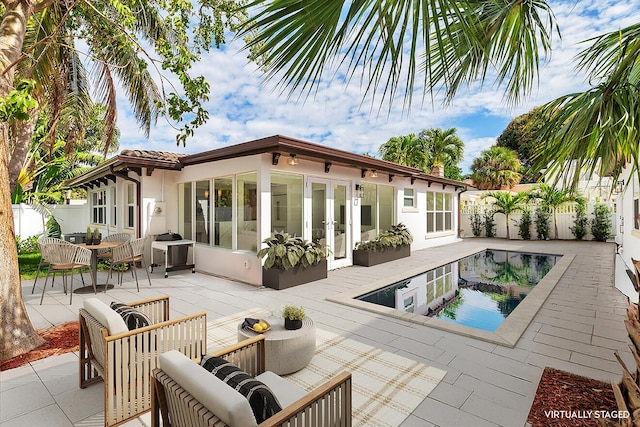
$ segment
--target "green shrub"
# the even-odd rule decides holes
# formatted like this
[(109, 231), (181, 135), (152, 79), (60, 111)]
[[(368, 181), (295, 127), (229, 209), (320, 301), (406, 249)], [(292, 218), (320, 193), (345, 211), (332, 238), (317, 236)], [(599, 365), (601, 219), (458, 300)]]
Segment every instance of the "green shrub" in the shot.
[(525, 208), (522, 212), (521, 217), (517, 225), (519, 229), (518, 233), (520, 237), (524, 240), (531, 240), (531, 226), (532, 222), (531, 218), (531, 214), (529, 210)]
[(37, 242), (38, 236), (32, 236), (27, 238), (23, 240), (19, 235), (16, 235), (16, 245), (18, 254), (25, 253), (30, 253), (39, 252), (39, 248)]
[(474, 208), (474, 209), (470, 217), (471, 226), (473, 235), (476, 237), (480, 237), (482, 233), (483, 223), (482, 219), (479, 213), (477, 208)]
[(586, 207), (581, 204), (577, 206), (574, 222), (574, 227), (569, 227), (572, 233), (577, 240), (582, 240), (587, 234), (589, 221), (586, 215)]
[(484, 219), (484, 223), (485, 233), (486, 237), (490, 238), (495, 237), (496, 233), (496, 229), (494, 217), (494, 211), (490, 209), (485, 210)]
[(595, 205), (593, 215), (593, 219), (591, 222), (591, 233), (595, 241), (606, 241), (610, 235), (611, 231), (611, 225), (610, 214), (606, 205), (599, 203)]
[(535, 223), (537, 238), (540, 240), (548, 240), (550, 235), (550, 219), (551, 213), (549, 209), (540, 206), (536, 209), (535, 218)]

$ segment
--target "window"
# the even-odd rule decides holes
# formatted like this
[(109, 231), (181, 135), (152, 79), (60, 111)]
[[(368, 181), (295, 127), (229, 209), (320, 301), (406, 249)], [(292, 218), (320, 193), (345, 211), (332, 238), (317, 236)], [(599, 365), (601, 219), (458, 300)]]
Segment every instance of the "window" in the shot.
[(303, 177), (300, 175), (295, 175), (276, 173), (271, 173), (271, 224), (272, 232), (285, 232), (293, 236), (301, 237), (303, 232)]
[(110, 190), (110, 201), (112, 208), (112, 215), (110, 221), (112, 227), (118, 226), (117, 225), (117, 207), (118, 203), (117, 198), (117, 191), (115, 186), (113, 186)]
[(129, 183), (127, 186), (127, 199), (126, 222), (126, 227), (131, 228), (135, 228), (135, 188), (133, 183)]
[(375, 238), (380, 231), (389, 229), (393, 225), (394, 217), (394, 187), (369, 184), (362, 184), (363, 196), (361, 200), (361, 240), (366, 241)]
[(409, 208), (414, 208), (415, 206), (415, 202), (414, 189), (410, 188), (405, 188), (404, 191), (404, 201), (403, 206)]
[(440, 267), (427, 273), (426, 294), (426, 300), (428, 304), (435, 300), (441, 301), (443, 297), (451, 292), (454, 288), (454, 279), (453, 272), (450, 265), (444, 267)]
[(192, 183), (185, 183), (183, 184), (179, 184), (178, 198), (179, 197), (178, 203), (180, 207), (179, 212), (179, 233), (184, 239), (191, 240), (193, 235), (192, 224)]
[(106, 201), (106, 190), (99, 190), (101, 191), (92, 192), (91, 197), (92, 215), (91, 217), (92, 223), (99, 224), (106, 224), (106, 214), (107, 210)]
[(215, 199), (214, 220), (214, 240), (213, 245), (218, 247), (232, 249), (232, 215), (233, 201), (232, 197), (233, 193), (233, 177), (223, 177), (214, 179), (214, 195)]
[(206, 181), (199, 181), (195, 183), (195, 199), (194, 210), (196, 215), (195, 220), (195, 242), (210, 244), (210, 220), (211, 216), (210, 201), (210, 180)]
[(237, 175), (236, 179), (237, 221), (237, 250), (257, 251), (257, 177), (257, 173), (247, 173), (249, 174)]
[(452, 197), (449, 193), (428, 192), (426, 193), (427, 199), (427, 233), (433, 233), (447, 231), (451, 231), (453, 226)]

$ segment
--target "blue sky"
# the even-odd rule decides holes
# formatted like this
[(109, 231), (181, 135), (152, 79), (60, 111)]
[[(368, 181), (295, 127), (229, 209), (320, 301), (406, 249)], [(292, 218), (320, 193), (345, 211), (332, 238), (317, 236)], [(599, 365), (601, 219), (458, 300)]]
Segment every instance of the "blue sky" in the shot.
[(483, 150), (489, 148), (512, 118), (566, 93), (582, 90), (586, 87), (584, 76), (575, 71), (574, 57), (584, 46), (578, 43), (606, 31), (612, 31), (640, 21), (640, 0), (621, 2), (597, 0), (588, 0), (577, 2), (552, 2), (563, 38), (553, 37), (553, 57), (541, 67), (539, 87), (523, 102), (516, 106), (507, 106), (503, 101), (503, 90), (489, 81), (482, 88), (478, 82), (460, 91), (452, 103), (445, 108), (437, 102), (434, 107), (429, 100), (423, 105), (415, 101), (407, 115), (401, 102), (395, 102), (387, 115), (386, 107), (380, 115), (375, 108), (372, 113), (370, 98), (362, 103), (363, 94), (358, 84), (345, 85), (341, 80), (323, 81), (317, 94), (303, 103), (288, 99), (270, 84), (266, 83), (254, 64), (248, 62), (239, 43), (232, 43), (203, 57), (195, 71), (206, 76), (211, 85), (211, 95), (207, 106), (210, 116), (208, 123), (195, 131), (194, 137), (188, 140), (185, 147), (175, 145), (175, 130), (164, 120), (160, 118), (148, 141), (139, 128), (124, 96), (119, 94), (118, 126), (121, 130), (120, 149), (141, 149), (187, 153), (194, 153), (239, 143), (275, 134), (280, 134), (359, 153), (377, 153), (378, 147), (391, 137), (413, 133), (432, 127), (457, 128), (458, 134), (465, 143), (465, 153), (462, 168), (466, 174), (472, 161)]

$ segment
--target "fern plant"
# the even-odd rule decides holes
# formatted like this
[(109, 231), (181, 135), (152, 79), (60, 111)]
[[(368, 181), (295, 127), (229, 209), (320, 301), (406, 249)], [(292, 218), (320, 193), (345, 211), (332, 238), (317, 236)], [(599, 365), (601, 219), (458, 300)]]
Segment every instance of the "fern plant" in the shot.
[(482, 233), (483, 223), (482, 217), (479, 214), (477, 209), (474, 209), (470, 217), (471, 226), (473, 235), (476, 237), (480, 237)]
[(518, 233), (520, 237), (524, 240), (531, 240), (531, 232), (530, 228), (532, 223), (531, 216), (529, 209), (523, 209), (521, 217), (518, 223), (519, 232)]
[(492, 238), (496, 236), (496, 229), (494, 217), (494, 211), (490, 209), (486, 209), (484, 216), (484, 222), (485, 234), (487, 238)]
[(591, 222), (591, 234), (593, 235), (593, 239), (597, 241), (606, 241), (610, 235), (611, 231), (611, 225), (610, 214), (606, 205), (599, 203), (594, 206), (593, 216), (595, 216)]
[(268, 246), (260, 250), (257, 254), (258, 258), (262, 259), (266, 257), (264, 264), (265, 269), (275, 268), (283, 270), (289, 270), (297, 265), (301, 265), (306, 268), (312, 265), (316, 265), (327, 257), (327, 249), (322, 245), (304, 240), (299, 237), (293, 237), (286, 233), (279, 233), (262, 241)]
[(576, 212), (573, 227), (569, 227), (572, 233), (577, 240), (582, 240), (587, 234), (589, 221), (586, 215), (586, 208), (583, 204), (579, 204), (576, 209)]

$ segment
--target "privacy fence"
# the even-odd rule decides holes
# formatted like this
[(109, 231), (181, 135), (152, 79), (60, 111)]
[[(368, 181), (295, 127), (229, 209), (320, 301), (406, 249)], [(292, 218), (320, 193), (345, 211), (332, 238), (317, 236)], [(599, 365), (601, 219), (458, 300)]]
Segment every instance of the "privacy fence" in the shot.
[[(571, 230), (574, 225), (576, 216), (577, 204), (573, 203), (566, 203), (557, 208), (557, 216), (558, 238), (569, 240), (575, 239), (574, 235)], [(472, 231), (471, 218), (473, 213), (477, 212), (484, 221), (485, 212), (493, 210), (491, 203), (486, 205), (466, 205), (461, 207), (460, 223), (461, 237), (475, 237)], [(522, 212), (514, 212), (509, 215), (510, 230), (510, 239), (521, 239), (518, 225), (522, 217)], [(495, 237), (506, 237), (506, 231), (505, 216), (500, 213), (494, 213), (495, 231)], [(617, 222), (616, 207), (615, 203), (599, 203), (605, 205), (609, 213), (609, 219), (611, 223), (611, 234), (614, 235), (617, 229)], [(533, 240), (537, 239), (535, 220), (535, 213), (537, 209), (540, 209), (540, 205), (531, 203), (527, 207), (531, 215), (530, 235)], [(586, 215), (589, 221), (587, 228), (587, 233), (583, 240), (592, 240), (591, 227), (591, 222), (594, 217), (594, 208), (597, 203), (590, 203), (587, 208)], [(548, 224), (550, 232), (550, 238), (554, 239), (553, 213), (549, 217)], [(481, 237), (486, 237), (484, 226), (483, 225)]]
[[(37, 236), (44, 233), (46, 224), (49, 217), (45, 210), (24, 204), (12, 205), (14, 220), (14, 226), (15, 234), (23, 239), (33, 236)], [(81, 205), (53, 205), (48, 208), (60, 225), (62, 234), (66, 234), (80, 232), (84, 233), (89, 223), (89, 213), (88, 206), (86, 203)]]

